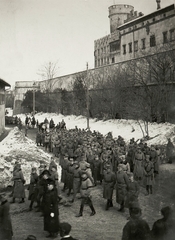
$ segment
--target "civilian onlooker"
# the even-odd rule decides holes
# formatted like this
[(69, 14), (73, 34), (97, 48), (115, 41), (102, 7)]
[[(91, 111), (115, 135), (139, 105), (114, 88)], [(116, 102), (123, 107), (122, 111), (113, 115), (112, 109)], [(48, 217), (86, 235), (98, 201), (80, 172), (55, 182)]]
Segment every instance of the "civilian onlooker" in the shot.
[(130, 221), (127, 222), (123, 229), (122, 240), (150, 240), (150, 230), (149, 226), (147, 222), (141, 218), (141, 210), (138, 206), (134, 206), (134, 205), (129, 209), (130, 215)]
[(173, 240), (175, 238), (174, 233), (175, 235), (175, 220), (173, 218), (173, 213), (172, 209), (168, 206), (161, 209), (161, 213), (163, 216), (164, 217), (156, 221), (155, 222), (153, 225), (152, 231), (151, 231), (153, 239), (154, 240)]
[(62, 237), (61, 240), (76, 240), (76, 239), (70, 236), (71, 226), (70, 224), (66, 222), (62, 222), (61, 224), (60, 222), (60, 236)]

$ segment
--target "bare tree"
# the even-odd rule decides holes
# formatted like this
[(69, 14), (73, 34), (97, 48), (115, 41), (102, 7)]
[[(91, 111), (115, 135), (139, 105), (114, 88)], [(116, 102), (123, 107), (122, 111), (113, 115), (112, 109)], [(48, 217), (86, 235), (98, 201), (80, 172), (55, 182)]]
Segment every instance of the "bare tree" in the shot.
[(49, 62), (45, 64), (40, 68), (42, 69), (39, 69), (37, 74), (42, 78), (43, 81), (44, 79), (43, 90), (43, 91), (48, 92), (53, 92), (55, 85), (57, 81), (58, 71), (59, 67), (58, 66), (58, 61), (54, 62), (49, 61)]
[[(55, 84), (57, 83), (57, 78), (54, 78), (57, 76), (59, 67), (58, 66), (58, 61), (54, 62), (48, 61), (50, 62), (46, 63), (39, 69), (37, 74), (41, 77), (43, 81), (40, 83), (41, 91), (46, 93), (47, 95), (47, 112), (52, 111), (52, 107), (53, 97), (56, 96), (52, 94), (55, 88)], [(55, 103), (59, 102), (58, 101), (57, 96), (55, 99)]]
[[(161, 49), (157, 49), (154, 53), (139, 59), (131, 60), (127, 65), (127, 69), (130, 76), (130, 79), (133, 84), (132, 99), (132, 104), (135, 104), (135, 109), (134, 114), (137, 119), (143, 133), (143, 136), (149, 137), (149, 130), (148, 125), (150, 121), (160, 122), (163, 114), (165, 115), (165, 120), (168, 120), (168, 107), (170, 100), (172, 96), (171, 91), (173, 78), (172, 77), (172, 69), (175, 69), (175, 50), (168, 47), (168, 49), (161, 47)], [(140, 119), (143, 120), (144, 126), (145, 127), (141, 127)]]

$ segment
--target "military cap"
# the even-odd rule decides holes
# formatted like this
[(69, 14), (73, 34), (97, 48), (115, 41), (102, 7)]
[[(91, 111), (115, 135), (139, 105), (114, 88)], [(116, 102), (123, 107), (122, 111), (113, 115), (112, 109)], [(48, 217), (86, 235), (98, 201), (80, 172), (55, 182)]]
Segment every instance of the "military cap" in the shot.
[(54, 180), (49, 178), (47, 181), (47, 184), (50, 185), (55, 185), (55, 181)]
[(50, 170), (44, 170), (42, 173), (42, 175), (46, 175), (50, 176), (51, 175), (49, 171)]
[(59, 226), (61, 231), (63, 231), (63, 232), (68, 234), (71, 230), (71, 225), (70, 224), (66, 222), (62, 222), (62, 224), (61, 222)]
[(138, 202), (137, 201), (134, 201), (133, 203), (132, 201), (131, 208), (140, 208), (140, 206)]
[(106, 168), (108, 169), (112, 167), (111, 166), (110, 164), (106, 164)]
[(123, 170), (123, 164), (119, 164), (118, 167), (118, 168), (122, 168)]

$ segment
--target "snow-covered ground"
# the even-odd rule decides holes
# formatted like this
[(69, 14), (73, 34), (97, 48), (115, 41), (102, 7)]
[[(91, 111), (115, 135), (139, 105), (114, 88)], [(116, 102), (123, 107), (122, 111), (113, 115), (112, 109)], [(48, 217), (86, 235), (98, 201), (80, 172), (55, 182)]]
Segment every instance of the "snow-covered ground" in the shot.
[[(24, 136), (24, 131), (20, 132), (17, 127), (10, 131), (9, 135), (0, 143), (0, 185), (11, 185), (12, 172), (14, 164), (17, 160), (21, 163), (23, 172), (27, 183), (29, 183), (31, 167), (34, 166), (38, 167), (40, 164), (40, 162), (44, 162), (49, 165), (51, 155), (38, 148), (34, 142), (28, 138)], [(97, 121), (97, 119), (90, 119), (90, 128), (93, 132), (93, 130), (98, 131), (105, 135), (109, 132), (112, 132), (114, 138), (119, 136), (117, 135), (121, 135), (127, 143), (132, 138), (139, 139), (143, 137), (140, 127), (137, 121), (131, 120), (117, 120)], [(148, 145), (152, 144), (156, 144), (165, 145), (167, 142), (167, 138), (171, 138), (174, 143), (175, 141), (175, 125), (168, 123), (161, 124), (153, 123), (149, 123), (149, 134), (152, 139), (148, 141)], [(51, 117), (54, 120), (55, 124), (59, 123), (63, 118), (66, 123), (68, 129), (76, 127), (86, 129), (87, 125), (87, 121), (85, 117), (81, 116), (64, 116), (60, 114), (50, 113), (39, 113), (34, 116), (40, 123), (46, 118), (50, 121)], [(26, 115), (22, 114), (17, 116), (21, 118), (24, 125)], [(60, 168), (58, 168), (59, 172), (60, 174)]]
[[(114, 138), (115, 137), (121, 136), (126, 140), (124, 141), (129, 142), (130, 139), (134, 137), (136, 141), (138, 139), (139, 139), (143, 137), (141, 129), (137, 121), (133, 120), (129, 120), (121, 119), (117, 120), (97, 121), (97, 119), (90, 119), (90, 128), (93, 132), (93, 130), (98, 131), (105, 135), (109, 132), (112, 132)], [(154, 123), (150, 123), (149, 126), (149, 134), (152, 139), (148, 141), (148, 145), (153, 144), (158, 144), (163, 145), (167, 143), (167, 138), (172, 138), (173, 142), (174, 141), (175, 133), (175, 126), (174, 124), (166, 123), (160, 124)], [(53, 119), (55, 124), (59, 123), (63, 118), (66, 123), (67, 129), (74, 128), (76, 125), (78, 128), (82, 128), (86, 129), (87, 125), (87, 120), (85, 117), (81, 116), (74, 116), (72, 115), (68, 116), (64, 116), (60, 114), (52, 113), (39, 113), (35, 115), (35, 117), (39, 122), (39, 123), (43, 122), (46, 117), (50, 122), (51, 117)], [(26, 115), (22, 114), (18, 115), (19, 116), (24, 124)], [(142, 128), (145, 125), (141, 122)], [(136, 131), (131, 131), (134, 129)]]

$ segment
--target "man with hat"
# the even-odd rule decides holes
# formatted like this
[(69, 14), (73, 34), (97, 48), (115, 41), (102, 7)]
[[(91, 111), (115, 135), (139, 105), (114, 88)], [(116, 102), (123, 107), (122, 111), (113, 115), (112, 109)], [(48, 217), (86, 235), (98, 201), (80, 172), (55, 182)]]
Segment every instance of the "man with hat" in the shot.
[(129, 181), (127, 174), (123, 171), (123, 165), (121, 164), (118, 165), (118, 170), (116, 176), (116, 201), (119, 205), (120, 203), (120, 209), (118, 211), (124, 212), (124, 208), (126, 195), (127, 193), (127, 188)]
[(141, 218), (141, 210), (137, 203), (129, 209), (130, 215), (130, 221), (127, 222), (123, 229), (122, 238), (122, 240), (150, 240), (150, 230), (149, 226), (147, 222)]
[(87, 173), (83, 172), (85, 173), (82, 173), (81, 178), (81, 184), (80, 191), (82, 199), (81, 202), (79, 214), (76, 216), (79, 217), (83, 216), (83, 211), (85, 202), (87, 204), (88, 204), (92, 212), (91, 212), (90, 216), (92, 216), (96, 214), (96, 212), (93, 206), (93, 204), (91, 198), (90, 191), (90, 187), (92, 187), (92, 183), (90, 179), (88, 177)]
[(165, 240), (163, 239), (170, 240), (174, 240), (175, 221), (175, 219), (173, 219), (173, 213), (172, 209), (168, 206), (165, 207), (161, 209), (161, 213), (163, 217), (164, 218), (162, 218), (158, 220), (153, 224), (152, 233), (153, 240), (159, 239), (160, 240)]
[(48, 180), (50, 176), (50, 173), (46, 168), (42, 173), (39, 180), (37, 185), (38, 191), (37, 200), (38, 208), (37, 212), (38, 212), (42, 211), (44, 200), (44, 194), (46, 193), (47, 189)]
[(146, 154), (145, 157), (145, 161), (144, 168), (146, 180), (146, 191), (147, 191), (146, 195), (152, 194), (152, 190), (154, 175), (154, 167), (152, 161), (150, 159), (150, 155)]
[(28, 200), (31, 200), (30, 207), (29, 205), (29, 209), (31, 212), (33, 205), (34, 201), (36, 201), (37, 194), (36, 187), (38, 180), (38, 175), (36, 171), (36, 169), (37, 168), (33, 167), (32, 166), (30, 178), (30, 183), (28, 189), (29, 191)]
[(70, 236), (70, 232), (72, 227), (71, 226), (70, 224), (66, 222), (62, 222), (61, 224), (60, 222), (60, 236), (62, 237), (61, 240), (76, 240), (76, 239)]
[(107, 199), (107, 201), (106, 208), (104, 209), (108, 210), (110, 208), (108, 207), (113, 207), (112, 199), (113, 195), (114, 186), (116, 181), (115, 174), (115, 173), (111, 171), (111, 166), (110, 164), (106, 164), (106, 171), (104, 171), (103, 188), (103, 198)]
[(12, 203), (15, 203), (15, 198), (19, 198), (20, 199), (21, 197), (21, 201), (18, 203), (24, 203), (25, 193), (24, 185), (25, 181), (21, 168), (21, 166), (18, 162), (18, 164), (16, 164), (16, 167), (13, 173), (13, 178), (11, 179), (15, 182), (14, 183), (13, 198)]
[(79, 168), (79, 164), (76, 160), (74, 163), (74, 167), (73, 178), (74, 176), (73, 181), (73, 197), (71, 201), (72, 202), (74, 202), (76, 195), (80, 190), (81, 180), (81, 169)]
[(48, 238), (54, 238), (57, 234), (59, 230), (59, 216), (58, 205), (57, 196), (57, 192), (55, 188), (55, 181), (51, 179), (48, 179), (47, 184), (47, 190), (44, 196), (43, 197), (43, 205), (44, 223), (44, 231), (48, 231), (49, 233)]
[(74, 173), (74, 161), (72, 157), (69, 158), (69, 163), (67, 169), (67, 185), (68, 191), (67, 196), (70, 196), (71, 191), (73, 188)]
[(127, 188), (127, 193), (126, 197), (125, 206), (126, 208), (130, 208), (133, 203), (138, 203), (139, 187), (139, 186), (138, 182), (134, 180), (134, 176), (133, 173), (130, 173), (128, 174), (129, 180)]

